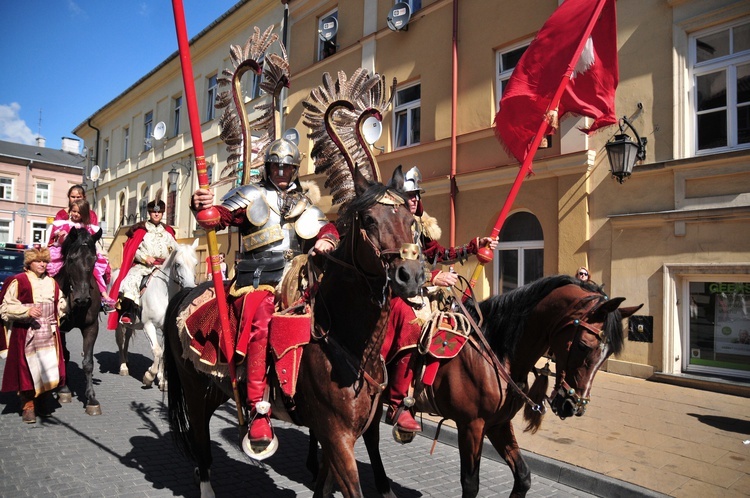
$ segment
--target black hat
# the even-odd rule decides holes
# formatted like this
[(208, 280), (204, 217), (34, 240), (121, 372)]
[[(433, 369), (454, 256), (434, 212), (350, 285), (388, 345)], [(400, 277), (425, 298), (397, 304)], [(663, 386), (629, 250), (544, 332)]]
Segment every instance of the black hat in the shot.
[(156, 201), (152, 201), (148, 203), (147, 208), (148, 212), (151, 213), (163, 213), (165, 210), (165, 206), (166, 208), (164, 201), (160, 200)]

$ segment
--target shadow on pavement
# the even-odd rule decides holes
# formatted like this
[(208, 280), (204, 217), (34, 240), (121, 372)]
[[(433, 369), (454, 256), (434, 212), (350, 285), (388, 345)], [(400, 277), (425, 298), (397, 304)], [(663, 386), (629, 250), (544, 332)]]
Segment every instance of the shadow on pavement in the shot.
[(687, 415), (694, 417), (702, 423), (723, 431), (740, 433), (741, 434), (750, 434), (750, 421), (727, 417), (711, 415), (703, 415), (692, 413), (688, 413)]

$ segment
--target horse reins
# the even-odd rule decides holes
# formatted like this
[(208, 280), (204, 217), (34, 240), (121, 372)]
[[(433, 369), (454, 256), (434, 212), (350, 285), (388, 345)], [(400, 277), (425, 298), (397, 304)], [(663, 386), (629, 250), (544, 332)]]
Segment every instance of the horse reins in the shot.
[(511, 377), (510, 373), (505, 365), (501, 363), (487, 342), (481, 330), (469, 313), (462, 301), (463, 293), (458, 294), (453, 290), (455, 301), (468, 320), (475, 334), (469, 337), (476, 337), (480, 344), (476, 346), (477, 351), (491, 364), (494, 366), (497, 375), (504, 380), (523, 401), (530, 406), (532, 410), (541, 413), (543, 416), (546, 412), (545, 404), (539, 404), (533, 401), (515, 382)]

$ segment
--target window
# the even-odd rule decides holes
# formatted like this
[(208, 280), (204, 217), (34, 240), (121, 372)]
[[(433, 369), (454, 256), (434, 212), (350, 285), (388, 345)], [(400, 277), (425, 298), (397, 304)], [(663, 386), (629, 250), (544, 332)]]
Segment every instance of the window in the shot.
[(395, 131), (394, 143), (396, 148), (406, 147), (420, 143), (421, 87), (420, 82), (397, 90), (394, 109)]
[(318, 61), (322, 60), (336, 53), (337, 45), (338, 15), (338, 11), (335, 10), (324, 16), (319, 20), (318, 39)]
[(744, 23), (697, 33), (690, 38), (690, 80), (693, 86), (694, 136), (696, 152), (747, 147), (750, 143), (750, 21)]
[(130, 128), (126, 127), (123, 130), (123, 150), (122, 159), (123, 161), (128, 159), (129, 157), (129, 129)]
[(543, 276), (544, 245), (542, 228), (538, 220), (533, 214), (526, 212), (520, 212), (508, 217), (500, 233), (498, 246), (494, 266), (493, 288), (495, 293), (504, 293), (526, 284), (533, 282)]
[(33, 222), (32, 225), (32, 244), (46, 244), (48, 240), (47, 233), (47, 223)]
[(181, 96), (173, 98), (173, 119), (172, 128), (173, 132), (172, 136), (177, 136), (180, 132), (180, 118), (182, 103), (182, 97)]
[(6, 220), (0, 220), (0, 243), (6, 243), (11, 242), (11, 222)]
[[(263, 92), (262, 91), (260, 86), (262, 82), (262, 77), (263, 73), (259, 74), (255, 74), (255, 73), (251, 71), (246, 73), (250, 80), (249, 85), (243, 87), (249, 88), (249, 91), (246, 91), (246, 98), (253, 99), (260, 97)], [(259, 59), (259, 64), (263, 69), (264, 56)]]
[(104, 139), (103, 144), (104, 154), (102, 159), (103, 161), (103, 169), (107, 169), (108, 167), (109, 153), (109, 139)]
[(144, 186), (144, 187), (141, 193), (141, 200), (139, 204), (139, 209), (140, 221), (145, 221), (148, 219), (148, 215), (147, 206), (149, 201), (148, 198), (148, 187)]
[(750, 283), (745, 276), (738, 282), (731, 276), (727, 276), (726, 280), (719, 278), (715, 280), (702, 277), (688, 279), (684, 287), (685, 299), (690, 305), (684, 309), (683, 323), (689, 324), (686, 331), (688, 336), (684, 341), (683, 368), (688, 372), (697, 372), (709, 374), (750, 378), (750, 318), (747, 313), (746, 301), (750, 301)]
[(37, 182), (36, 186), (35, 201), (38, 204), (50, 204), (50, 184), (42, 182)]
[(13, 180), (10, 178), (0, 178), (0, 200), (13, 200)]
[(149, 151), (152, 147), (153, 123), (153, 111), (148, 111), (144, 116), (144, 151)]
[(207, 91), (206, 114), (206, 121), (213, 120), (215, 116), (215, 103), (217, 92), (217, 76), (215, 75), (207, 78), (207, 85), (208, 89)]

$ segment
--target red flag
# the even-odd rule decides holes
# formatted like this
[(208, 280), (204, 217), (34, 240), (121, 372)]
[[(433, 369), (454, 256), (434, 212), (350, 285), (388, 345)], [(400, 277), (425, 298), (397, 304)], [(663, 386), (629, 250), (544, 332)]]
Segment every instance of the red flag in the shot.
[[(531, 143), (551, 109), (557, 108), (559, 119), (567, 112), (589, 117), (595, 120), (585, 133), (617, 122), (614, 106), (615, 90), (618, 82), (617, 35), (615, 0), (565, 0), (544, 25), (517, 64), (500, 101), (500, 109), (495, 118), (496, 134), (505, 147), (522, 164), (529, 151)], [(558, 104), (551, 102), (563, 79), (567, 80), (575, 69), (575, 76), (566, 86)], [(580, 59), (576, 52), (587, 37), (586, 47)], [(601, 11), (589, 36), (587, 32), (593, 19)], [(548, 126), (546, 134), (552, 133), (552, 127)]]

